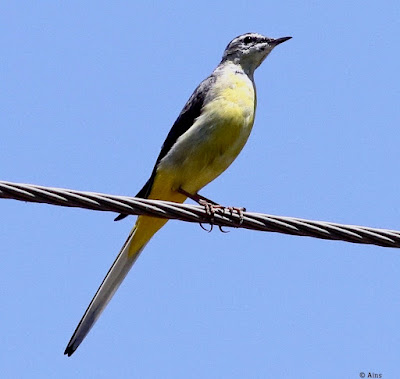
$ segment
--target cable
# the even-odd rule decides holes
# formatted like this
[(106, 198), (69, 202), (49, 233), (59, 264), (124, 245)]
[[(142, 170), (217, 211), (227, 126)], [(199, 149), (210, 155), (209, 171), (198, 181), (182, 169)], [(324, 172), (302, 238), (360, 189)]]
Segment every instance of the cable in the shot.
[(351, 225), (344, 225), (330, 222), (306, 220), (298, 218), (278, 216), (244, 211), (242, 215), (235, 211), (232, 212), (229, 208), (218, 210), (210, 216), (206, 209), (202, 206), (136, 198), (132, 197), (118, 196), (92, 192), (86, 192), (66, 189), (46, 187), (34, 185), (0, 181), (0, 198), (5, 198), (31, 202), (42, 203), (70, 207), (76, 207), (102, 211), (108, 211), (133, 215), (146, 215), (198, 223), (216, 225), (223, 227), (233, 227), (303, 236), (313, 237), (322, 239), (339, 240), (355, 243), (376, 245), (384, 247), (400, 247), (400, 231), (381, 229)]

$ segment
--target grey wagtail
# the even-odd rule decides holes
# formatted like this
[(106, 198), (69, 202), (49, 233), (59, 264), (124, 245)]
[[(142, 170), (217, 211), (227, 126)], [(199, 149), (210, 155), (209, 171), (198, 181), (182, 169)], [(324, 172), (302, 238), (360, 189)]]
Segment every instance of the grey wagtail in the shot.
[[(207, 79), (201, 82), (189, 99), (173, 125), (162, 147), (150, 177), (136, 197), (182, 203), (189, 197), (197, 201), (202, 198), (197, 192), (216, 178), (229, 167), (245, 145), (253, 126), (256, 106), (256, 92), (253, 75), (255, 70), (278, 44), (286, 41), (292, 37), (274, 39), (255, 33), (246, 33), (235, 38), (228, 44), (223, 54), (221, 62)], [(167, 219), (144, 216), (139, 216), (134, 226), (122, 248), (92, 300), (78, 325), (65, 351), (66, 355), (71, 356), (81, 343), (100, 315), (146, 245), (155, 233), (166, 223)], [(121, 214), (117, 219), (125, 217)]]

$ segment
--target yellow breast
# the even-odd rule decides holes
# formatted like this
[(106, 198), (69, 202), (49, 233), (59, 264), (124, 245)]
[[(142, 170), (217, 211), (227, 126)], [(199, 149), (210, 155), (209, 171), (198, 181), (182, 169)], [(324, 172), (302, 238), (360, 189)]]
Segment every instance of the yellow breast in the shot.
[(211, 146), (210, 150), (216, 154), (216, 158), (220, 158), (222, 165), (225, 159), (227, 163), (223, 170), (229, 166), (239, 153), (245, 144), (251, 131), (254, 121), (256, 100), (254, 87), (252, 82), (246, 75), (228, 71), (217, 80), (210, 96), (211, 98), (204, 107), (201, 118), (198, 121), (204, 125), (211, 137), (207, 143)]

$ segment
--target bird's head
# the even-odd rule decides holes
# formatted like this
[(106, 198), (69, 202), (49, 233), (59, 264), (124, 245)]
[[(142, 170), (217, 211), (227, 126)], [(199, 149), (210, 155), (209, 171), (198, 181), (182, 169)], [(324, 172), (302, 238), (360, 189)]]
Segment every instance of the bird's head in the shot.
[(272, 50), (275, 47), (279, 44), (288, 40), (293, 37), (284, 37), (275, 39), (267, 37), (257, 33), (246, 33), (235, 38), (227, 45), (222, 58), (222, 62), (231, 61), (236, 64), (240, 64), (245, 71), (252, 74), (257, 67), (259, 66)]

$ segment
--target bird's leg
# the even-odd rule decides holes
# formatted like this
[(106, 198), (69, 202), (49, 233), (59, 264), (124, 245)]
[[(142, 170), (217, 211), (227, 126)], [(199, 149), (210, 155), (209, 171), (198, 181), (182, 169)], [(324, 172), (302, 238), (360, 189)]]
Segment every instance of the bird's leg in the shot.
[(192, 194), (188, 192), (181, 188), (179, 188), (179, 192), (196, 202), (200, 205), (204, 206), (206, 211), (208, 215), (212, 217), (217, 210), (220, 210), (226, 208), (221, 205), (197, 193), (196, 194)]
[[(211, 229), (208, 231), (211, 232), (213, 225), (212, 220), (213, 222), (214, 214), (218, 211), (224, 213), (225, 209), (230, 211), (231, 216), (235, 210), (239, 216), (239, 225), (241, 225), (243, 221), (243, 212), (247, 210), (242, 207), (226, 207), (215, 202), (197, 193), (195, 194), (188, 193), (188, 192), (181, 188), (179, 188), (179, 192), (201, 205), (205, 207), (206, 213), (210, 216), (211, 220)], [(222, 229), (220, 225), (219, 228), (222, 232), (227, 232)], [(204, 230), (204, 228), (200, 223), (200, 225)]]
[(205, 202), (212, 205), (220, 206), (219, 204), (197, 193), (196, 194), (192, 194), (188, 192), (181, 188), (177, 191), (184, 195), (201, 205), (204, 205)]

